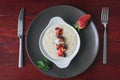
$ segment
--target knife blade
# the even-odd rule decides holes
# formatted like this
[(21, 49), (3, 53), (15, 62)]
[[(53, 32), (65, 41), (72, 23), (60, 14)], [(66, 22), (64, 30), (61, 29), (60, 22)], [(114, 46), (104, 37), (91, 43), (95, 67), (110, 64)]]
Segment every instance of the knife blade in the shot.
[(19, 44), (19, 56), (18, 63), (18, 67), (21, 68), (23, 67), (23, 28), (24, 14), (24, 9), (23, 7), (20, 11), (18, 19), (18, 30)]

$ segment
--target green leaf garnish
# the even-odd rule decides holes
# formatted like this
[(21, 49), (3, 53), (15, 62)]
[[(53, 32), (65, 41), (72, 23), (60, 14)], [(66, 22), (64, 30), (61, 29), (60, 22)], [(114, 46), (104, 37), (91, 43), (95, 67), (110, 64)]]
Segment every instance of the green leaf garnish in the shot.
[(74, 24), (73, 26), (79, 33), (80, 30), (77, 24)]
[(47, 58), (43, 58), (42, 60), (37, 61), (37, 65), (38, 63), (37, 67), (43, 71), (48, 71), (50, 68), (48, 61), (48, 59)]

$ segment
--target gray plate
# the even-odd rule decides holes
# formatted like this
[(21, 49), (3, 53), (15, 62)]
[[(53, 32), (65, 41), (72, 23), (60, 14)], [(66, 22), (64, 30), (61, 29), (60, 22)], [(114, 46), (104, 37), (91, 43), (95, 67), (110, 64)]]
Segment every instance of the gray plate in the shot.
[[(36, 67), (37, 65), (37, 61), (42, 59), (43, 57), (43, 56), (39, 48), (39, 38), (41, 33), (48, 23), (51, 18), (57, 16), (59, 16), (63, 18), (68, 24), (73, 25), (81, 15), (85, 14), (84, 12), (79, 9), (76, 8), (71, 6), (64, 5), (61, 5), (57, 6), (51, 7), (45, 10), (36, 16), (36, 17), (32, 22), (27, 33), (26, 44), (27, 49), (28, 53), (29, 56), (32, 62)], [(57, 67), (52, 63), (52, 69), (44, 73), (50, 76), (60, 78), (67, 78), (75, 76), (82, 73), (83, 72), (93, 63), (96, 57), (99, 45), (99, 42), (98, 33), (94, 24), (91, 20), (87, 27), (83, 30), (80, 31), (79, 34), (81, 38), (81, 46), (79, 51), (76, 57), (74, 58), (69, 66), (70, 67), (64, 68), (66, 69), (61, 69)], [(39, 69), (38, 69), (38, 70), (42, 71)]]

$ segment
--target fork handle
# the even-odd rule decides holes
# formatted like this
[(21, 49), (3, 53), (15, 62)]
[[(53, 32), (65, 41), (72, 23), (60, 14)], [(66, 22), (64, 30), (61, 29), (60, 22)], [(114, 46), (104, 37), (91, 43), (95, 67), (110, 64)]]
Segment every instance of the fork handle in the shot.
[(19, 58), (18, 67), (21, 68), (23, 67), (23, 40), (24, 39), (20, 38), (19, 51)]
[[(105, 27), (104, 32), (104, 36), (103, 49), (103, 64), (107, 64), (107, 31)], [(106, 25), (105, 24), (105, 26), (106, 26)]]

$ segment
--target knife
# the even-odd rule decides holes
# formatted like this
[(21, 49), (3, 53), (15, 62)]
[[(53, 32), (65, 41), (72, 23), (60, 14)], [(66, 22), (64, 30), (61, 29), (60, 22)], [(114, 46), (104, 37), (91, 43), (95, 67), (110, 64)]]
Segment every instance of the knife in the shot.
[(24, 9), (23, 7), (20, 11), (18, 19), (18, 30), (19, 44), (19, 54), (18, 67), (21, 68), (23, 67), (23, 27), (24, 13)]

